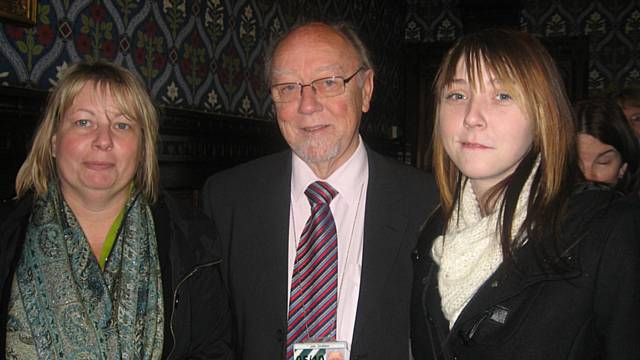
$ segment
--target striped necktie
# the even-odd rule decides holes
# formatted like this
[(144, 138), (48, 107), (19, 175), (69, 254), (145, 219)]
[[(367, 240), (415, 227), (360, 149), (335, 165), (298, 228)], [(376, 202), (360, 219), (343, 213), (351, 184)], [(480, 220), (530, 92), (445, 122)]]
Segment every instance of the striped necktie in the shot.
[(338, 257), (336, 225), (330, 207), (330, 202), (339, 193), (326, 182), (316, 181), (308, 186), (305, 192), (311, 206), (311, 214), (305, 225), (298, 246), (292, 276), (288, 317), (287, 359), (293, 359), (293, 344), (309, 339), (336, 339), (337, 283)]

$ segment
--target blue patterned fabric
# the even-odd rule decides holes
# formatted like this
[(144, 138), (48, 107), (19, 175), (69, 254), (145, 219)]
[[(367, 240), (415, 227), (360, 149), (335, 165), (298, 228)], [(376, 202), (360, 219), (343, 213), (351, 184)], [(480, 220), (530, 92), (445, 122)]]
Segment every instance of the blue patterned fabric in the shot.
[[(53, 184), (45, 196), (36, 200), (27, 230), (23, 252), (16, 271), (7, 329), (7, 355), (21, 358), (34, 347), (39, 359), (159, 359), (162, 352), (164, 320), (159, 262), (154, 226), (150, 210), (134, 192), (126, 205), (126, 214), (111, 253), (102, 272), (85, 236), (73, 213), (61, 196), (57, 186)], [(17, 289), (20, 294), (18, 298), (15, 293)]]

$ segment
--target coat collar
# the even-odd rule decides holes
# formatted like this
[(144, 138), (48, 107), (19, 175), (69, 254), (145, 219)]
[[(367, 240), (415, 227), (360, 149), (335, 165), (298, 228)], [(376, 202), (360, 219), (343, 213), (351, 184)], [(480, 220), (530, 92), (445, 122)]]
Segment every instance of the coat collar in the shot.
[(352, 342), (356, 343), (359, 336), (367, 326), (366, 321), (377, 308), (376, 303), (380, 295), (385, 289), (385, 279), (398, 259), (398, 252), (403, 246), (404, 234), (409, 220), (401, 214), (401, 208), (404, 204), (403, 189), (398, 189), (397, 181), (393, 180), (393, 170), (386, 159), (368, 148), (369, 175), (365, 214), (362, 269), (358, 306)]
[(577, 278), (580, 274), (577, 257), (571, 257), (570, 270), (561, 272), (552, 270), (545, 261), (541, 261), (532, 244), (526, 244), (517, 253), (517, 266), (502, 263), (478, 290), (456, 320), (453, 327), (449, 330), (449, 322), (444, 316), (441, 309), (441, 300), (438, 290), (438, 266), (431, 259), (431, 246), (435, 238), (442, 233), (443, 227), (441, 213), (438, 213), (439, 219), (425, 229), (424, 240), (429, 239), (428, 245), (419, 249), (421, 256), (429, 256), (427, 287), (424, 291), (422, 300), (442, 337), (448, 339), (458, 334), (463, 337), (468, 333), (484, 314), (490, 312), (498, 305), (508, 299), (522, 292), (527, 288), (542, 281)]
[(548, 266), (546, 262), (539, 260), (539, 256), (535, 252), (535, 247), (530, 244), (526, 244), (517, 253), (517, 265), (502, 263), (493, 275), (487, 279), (461, 313), (451, 330), (452, 333), (466, 333), (482, 315), (492, 311), (498, 305), (508, 299), (522, 292), (527, 288), (543, 281), (569, 279), (580, 277), (580, 269), (574, 261), (569, 270), (561, 272), (555, 271)]

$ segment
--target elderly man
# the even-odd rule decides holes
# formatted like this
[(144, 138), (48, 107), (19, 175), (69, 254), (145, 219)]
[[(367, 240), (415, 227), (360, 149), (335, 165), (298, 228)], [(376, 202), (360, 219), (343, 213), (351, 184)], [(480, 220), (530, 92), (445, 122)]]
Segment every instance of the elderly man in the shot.
[(238, 355), (243, 359), (291, 359), (295, 343), (321, 343), (332, 348), (346, 348), (351, 359), (409, 359), (409, 304), (412, 275), (411, 253), (415, 245), (419, 229), (438, 199), (433, 179), (425, 173), (385, 158), (365, 146), (358, 132), (362, 113), (368, 111), (374, 87), (374, 73), (367, 50), (358, 37), (348, 26), (314, 22), (294, 27), (275, 44), (267, 69), (279, 127), (291, 150), (262, 158), (215, 175), (207, 181), (203, 191), (204, 209), (215, 221), (219, 229), (226, 257), (223, 272), (230, 290)]

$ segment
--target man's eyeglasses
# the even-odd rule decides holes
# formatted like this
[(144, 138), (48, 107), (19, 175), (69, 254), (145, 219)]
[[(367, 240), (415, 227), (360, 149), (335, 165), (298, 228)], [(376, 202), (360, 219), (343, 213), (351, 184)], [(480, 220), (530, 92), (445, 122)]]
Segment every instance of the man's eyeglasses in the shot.
[(337, 96), (343, 94), (345, 91), (346, 84), (360, 72), (366, 68), (360, 67), (357, 71), (350, 76), (346, 77), (338, 76), (327, 77), (314, 80), (308, 84), (302, 84), (298, 82), (281, 83), (271, 86), (271, 95), (274, 102), (283, 103), (294, 101), (301, 97), (303, 89), (308, 86), (312, 88), (316, 96), (323, 98)]

